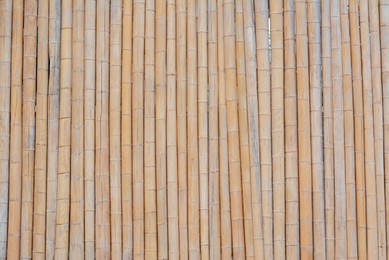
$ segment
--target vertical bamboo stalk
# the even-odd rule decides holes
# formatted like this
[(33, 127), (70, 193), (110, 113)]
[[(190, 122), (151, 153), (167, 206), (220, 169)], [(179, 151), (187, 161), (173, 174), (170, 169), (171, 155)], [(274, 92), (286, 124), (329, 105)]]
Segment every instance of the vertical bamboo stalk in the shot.
[(131, 88), (132, 80), (132, 38), (133, 0), (124, 0), (123, 5), (122, 52), (122, 86), (121, 92), (122, 96), (121, 127), (121, 163), (122, 187), (126, 187), (122, 189), (122, 219), (123, 253), (123, 258), (128, 259), (132, 257), (133, 247), (133, 222), (132, 218), (133, 214), (132, 203), (132, 193), (133, 189), (132, 184), (132, 120), (131, 122), (132, 94)]
[(24, 37), (23, 78), (23, 144), (22, 197), (21, 228), (21, 247), (20, 258), (32, 258), (32, 239), (33, 217), (33, 173), (34, 169), (35, 143), (35, 119), (36, 85), (36, 68), (37, 46), (37, 14), (38, 2), (35, 0), (25, 1)]
[(272, 59), (271, 64), (271, 92), (272, 96), (271, 100), (272, 108), (272, 154), (273, 176), (273, 190), (274, 194), (273, 201), (273, 215), (274, 219), (273, 223), (274, 237), (274, 259), (285, 259), (285, 157), (284, 149), (285, 145), (284, 138), (284, 96), (283, 92), (284, 76), (283, 70), (284, 68), (283, 56), (284, 52), (283, 45), (283, 0), (278, 1), (270, 1), (270, 22)]
[(7, 239), (8, 217), (8, 205), (9, 200), (8, 191), (10, 164), (9, 165), (10, 153), (10, 113), (11, 81), (11, 46), (12, 18), (12, 1), (8, 0), (0, 3), (0, 64), (1, 73), (0, 80), (0, 127), (0, 213), (0, 259), (5, 259), (7, 250)]
[(70, 165), (71, 111), (71, 93), (72, 71), (72, 0), (62, 1), (61, 43), (60, 79), (60, 108), (58, 156), (57, 183), (57, 195), (55, 245), (55, 258), (65, 259), (68, 258), (69, 226), (69, 217), (70, 205), (69, 200), (70, 194)]
[(49, 7), (48, 2), (40, 1), (38, 5), (38, 41), (37, 72), (37, 87), (36, 116), (36, 139), (35, 148), (36, 152), (34, 168), (34, 201), (33, 234), (33, 258), (43, 259), (45, 255), (45, 245), (46, 197), (47, 151), (47, 116), (48, 78), (49, 76), (48, 71), (49, 67), (48, 60), (48, 37), (49, 39), (48, 23)]
[(233, 249), (232, 253), (234, 258), (243, 259), (245, 258), (244, 228), (242, 198), (241, 175), (239, 145), (238, 102), (236, 72), (235, 36), (235, 26), (234, 1), (228, 0), (224, 0), (224, 58), (226, 89), (227, 122), (228, 140), (228, 156), (230, 175), (230, 185), (232, 233)]
[(145, 110), (144, 115), (145, 148), (144, 152), (145, 196), (145, 257), (149, 259), (157, 259), (157, 220), (156, 183), (155, 138), (155, 0), (146, 0), (146, 21), (145, 44)]
[(286, 256), (299, 259), (300, 255), (299, 244), (300, 243), (299, 224), (298, 179), (298, 156), (297, 152), (298, 147), (297, 140), (297, 95), (296, 72), (295, 41), (295, 29), (294, 22), (295, 13), (293, 0), (285, 0), (284, 5), (284, 44), (285, 52), (284, 56), (285, 64), (284, 76), (285, 92), (284, 96), (285, 108), (285, 182), (286, 218), (285, 222), (286, 226)]
[(217, 0), (217, 11), (218, 51), (217, 49), (218, 57), (218, 81), (219, 89), (218, 93), (219, 125), (219, 152), (220, 160), (219, 158), (220, 166), (220, 199), (221, 223), (220, 221), (221, 229), (221, 259), (232, 259), (232, 240), (231, 219), (230, 198), (229, 189), (230, 191), (229, 180), (228, 157), (227, 122), (226, 93), (224, 58), (224, 19), (223, 4), (224, 0)]
[(120, 165), (121, 153), (120, 149), (121, 129), (120, 110), (121, 112), (121, 61), (122, 55), (121, 51), (122, 37), (122, 0), (111, 0), (110, 27), (110, 87), (110, 113), (109, 117), (110, 131), (110, 192), (111, 206), (110, 210), (111, 224), (111, 232), (112, 244), (111, 255), (112, 259), (122, 259), (122, 217), (121, 196), (121, 169)]
[(85, 75), (84, 82), (84, 129), (85, 133), (84, 138), (84, 171), (85, 169), (84, 182), (85, 214), (84, 213), (85, 225), (85, 258), (92, 259), (95, 257), (95, 124), (96, 72), (96, 1), (92, 0), (85, 1), (85, 25), (84, 30), (85, 44), (84, 71)]
[(133, 253), (135, 259), (142, 259), (144, 256), (144, 204), (143, 187), (144, 183), (143, 168), (144, 163), (143, 156), (143, 140), (144, 142), (143, 134), (144, 120), (143, 122), (144, 110), (143, 96), (144, 84), (143, 80), (144, 72), (144, 51), (145, 19), (145, 1), (134, 1), (133, 52), (133, 82), (132, 105), (132, 122), (133, 164), (133, 190), (134, 198), (133, 202), (134, 238), (134, 246)]
[(179, 192), (178, 196), (179, 210), (179, 241), (180, 259), (188, 259), (188, 203), (187, 162), (187, 127), (186, 122), (187, 100), (187, 76), (186, 72), (187, 66), (186, 51), (187, 53), (186, 45), (187, 47), (186, 39), (187, 35), (186, 30), (186, 4), (187, 6), (186, 0), (178, 0), (176, 4), (177, 26), (177, 64), (180, 64), (177, 67), (177, 139), (178, 165), (178, 188)]
[(105, 259), (110, 257), (110, 246), (111, 242), (110, 231), (110, 197), (109, 174), (109, 124), (108, 120), (109, 102), (109, 39), (109, 1), (105, 0), (97, 0), (96, 27), (96, 114), (96, 133), (95, 174), (96, 196), (96, 228), (95, 232), (96, 242), (96, 258), (101, 259)]

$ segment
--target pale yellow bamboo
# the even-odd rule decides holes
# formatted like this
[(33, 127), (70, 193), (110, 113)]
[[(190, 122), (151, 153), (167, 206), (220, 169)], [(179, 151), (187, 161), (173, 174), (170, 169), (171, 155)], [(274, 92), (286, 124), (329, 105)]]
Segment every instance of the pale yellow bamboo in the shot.
[(5, 259), (7, 250), (7, 239), (8, 217), (8, 209), (9, 199), (8, 192), (10, 163), (9, 165), (10, 151), (9, 147), (10, 143), (10, 120), (11, 74), (11, 58), (12, 50), (11, 52), (12, 12), (12, 1), (10, 0), (0, 2), (0, 69), (1, 73), (0, 78), (0, 138), (0, 206), (0, 259)]
[(144, 141), (145, 145), (144, 156), (145, 192), (145, 259), (157, 259), (157, 221), (156, 180), (155, 143), (155, 0), (146, 0), (146, 20), (145, 43), (145, 98), (144, 127), (145, 137)]
[(132, 97), (131, 87), (132, 81), (132, 34), (133, 4), (132, 0), (127, 0), (123, 2), (123, 26), (122, 31), (123, 35), (122, 42), (122, 87), (121, 91), (122, 97), (121, 126), (121, 164), (122, 188), (122, 201), (122, 219), (123, 253), (123, 258), (128, 259), (132, 257), (133, 247), (133, 222), (132, 218), (133, 214), (132, 205), (132, 192), (133, 188), (132, 183), (132, 123), (131, 119)]
[[(33, 206), (33, 194), (34, 182), (33, 177), (35, 149), (35, 115), (36, 93), (36, 67), (37, 45), (37, 16), (38, 2), (35, 0), (25, 1), (24, 37), (23, 70), (23, 130), (22, 143), (23, 147), (22, 180), (22, 201), (21, 224), (21, 240), (20, 259), (32, 258)], [(3, 101), (1, 104), (5, 104)]]
[(285, 108), (285, 179), (286, 221), (285, 219), (286, 228), (286, 255), (292, 259), (298, 259), (300, 256), (299, 242), (300, 244), (299, 223), (298, 179), (297, 128), (297, 96), (296, 73), (295, 41), (295, 34), (294, 21), (295, 13), (293, 0), (285, 0), (284, 5), (284, 44), (285, 52), (284, 57), (285, 65), (284, 76), (285, 92), (284, 96)]
[(110, 196), (109, 173), (109, 115), (108, 117), (109, 109), (109, 31), (109, 0), (97, 0), (96, 25), (96, 115), (96, 127), (95, 178), (96, 196), (95, 239), (96, 237), (95, 253), (97, 259), (106, 259), (110, 257), (110, 247), (111, 243), (110, 228)]
[(121, 51), (122, 37), (122, 0), (112, 0), (110, 8), (110, 66), (109, 70), (110, 80), (109, 87), (110, 107), (109, 111), (110, 137), (109, 141), (110, 149), (110, 194), (111, 206), (110, 210), (111, 224), (111, 259), (122, 259), (122, 223), (121, 188), (121, 166), (120, 162), (121, 158), (120, 144), (121, 130), (121, 121), (120, 117), (121, 105), (121, 61), (122, 55)]
[[(9, 259), (19, 259), (20, 247), (21, 197), (22, 176), (22, 96), (23, 56), (23, 12), (24, 0), (13, 1), (12, 13), (13, 11), (12, 24), (12, 46), (11, 79), (11, 96), (10, 135), (10, 148), (9, 183), (9, 204), (7, 249), (7, 253), (6, 257)], [(7, 16), (1, 16), (5, 18)]]

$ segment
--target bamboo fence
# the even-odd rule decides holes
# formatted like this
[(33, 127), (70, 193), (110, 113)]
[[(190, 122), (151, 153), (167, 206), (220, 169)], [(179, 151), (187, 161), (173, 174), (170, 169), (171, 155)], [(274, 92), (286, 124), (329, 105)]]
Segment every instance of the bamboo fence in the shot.
[(387, 259), (389, 250), (389, 0), (31, 0), (0, 0), (0, 259), (302, 259)]

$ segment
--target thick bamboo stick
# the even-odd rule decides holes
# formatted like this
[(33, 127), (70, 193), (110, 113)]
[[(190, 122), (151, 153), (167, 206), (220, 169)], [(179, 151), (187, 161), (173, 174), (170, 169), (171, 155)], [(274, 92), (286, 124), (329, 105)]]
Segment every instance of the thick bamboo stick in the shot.
[(284, 5), (284, 46), (285, 52), (284, 57), (285, 65), (284, 76), (285, 92), (284, 96), (285, 108), (285, 182), (286, 218), (285, 222), (286, 226), (286, 255), (298, 259), (300, 256), (299, 242), (300, 244), (299, 223), (298, 178), (298, 162), (297, 125), (297, 96), (296, 73), (295, 41), (295, 34), (294, 21), (295, 13), (293, 0), (285, 0)]
[(145, 145), (144, 156), (145, 192), (145, 257), (149, 259), (157, 259), (157, 219), (156, 184), (155, 140), (155, 0), (146, 0), (146, 20), (145, 43), (145, 98), (144, 127), (145, 137), (144, 141)]
[(8, 217), (8, 209), (9, 199), (8, 192), (10, 163), (9, 165), (10, 153), (10, 113), (11, 81), (11, 51), (12, 13), (12, 1), (10, 0), (0, 2), (0, 49), (1, 47), (0, 56), (0, 68), (1, 72), (0, 81), (0, 159), (0, 236), (0, 259), (5, 259), (7, 250), (7, 239)]
[(24, 37), (23, 70), (23, 133), (22, 140), (23, 144), (22, 197), (21, 228), (21, 240), (20, 259), (32, 258), (32, 244), (33, 212), (33, 178), (35, 147), (35, 119), (36, 85), (36, 67), (37, 45), (37, 16), (38, 2), (35, 0), (25, 1)]
[(110, 210), (111, 224), (111, 259), (122, 259), (122, 220), (121, 191), (122, 187), (121, 178), (121, 152), (120, 148), (121, 130), (121, 121), (120, 117), (121, 105), (121, 61), (122, 55), (121, 51), (122, 37), (122, 0), (112, 0), (110, 8), (110, 74), (110, 84), (109, 88), (110, 94), (110, 112), (109, 116), (110, 132), (110, 194), (111, 206)]
[[(10, 135), (10, 148), (9, 183), (9, 204), (7, 250), (7, 259), (18, 259), (20, 251), (21, 206), (22, 166), (22, 89), (23, 67), (23, 12), (24, 0), (19, 0), (17, 1), (13, 1), (12, 13), (12, 39), (11, 84), (11, 94)], [(1, 16), (5, 18), (7, 16)]]

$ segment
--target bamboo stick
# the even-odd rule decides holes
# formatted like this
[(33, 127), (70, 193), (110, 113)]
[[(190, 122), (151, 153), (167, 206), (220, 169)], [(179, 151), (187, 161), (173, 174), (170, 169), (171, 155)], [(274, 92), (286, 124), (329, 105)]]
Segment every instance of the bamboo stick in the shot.
[(121, 153), (120, 149), (121, 127), (120, 113), (121, 109), (121, 59), (122, 55), (121, 51), (122, 37), (122, 0), (111, 0), (110, 27), (110, 81), (109, 85), (110, 97), (110, 113), (109, 117), (110, 131), (110, 190), (111, 210), (110, 214), (111, 220), (111, 232), (112, 244), (111, 255), (112, 259), (122, 259), (122, 225), (121, 188), (121, 169), (120, 165)]
[(272, 108), (272, 154), (273, 176), (273, 190), (274, 194), (273, 199), (273, 215), (274, 219), (273, 223), (274, 237), (274, 259), (285, 259), (285, 156), (284, 149), (285, 145), (284, 138), (284, 96), (283, 92), (284, 76), (284, 67), (283, 56), (284, 52), (283, 47), (283, 15), (282, 11), (283, 5), (283, 1), (269, 1), (270, 21), (272, 59), (271, 64), (271, 90), (272, 96), (271, 100)]
[(22, 191), (22, 201), (21, 224), (21, 241), (20, 258), (23, 259), (32, 257), (33, 207), (33, 178), (35, 147), (35, 113), (36, 91), (36, 72), (37, 40), (37, 14), (38, 2), (35, 0), (25, 2), (24, 36), (23, 71), (23, 137), (23, 150)]
[(35, 148), (36, 152), (34, 168), (34, 201), (33, 234), (33, 258), (39, 259), (43, 259), (45, 255), (45, 226), (46, 216), (45, 212), (46, 208), (46, 192), (47, 158), (47, 115), (48, 79), (48, 71), (49, 67), (48, 60), (48, 40), (49, 36), (48, 25), (49, 7), (48, 2), (40, 1), (38, 5), (38, 45), (37, 68), (37, 87), (36, 116), (36, 139)]
[(85, 172), (84, 179), (84, 184), (85, 212), (84, 216), (85, 220), (85, 232), (84, 236), (85, 240), (85, 258), (92, 259), (95, 257), (95, 127), (96, 83), (96, 1), (90, 0), (85, 2), (85, 25), (84, 30), (85, 44), (84, 67), (85, 65), (84, 77), (84, 129), (85, 133), (84, 138), (84, 168)]
[(217, 29), (218, 33), (217, 37), (218, 41), (218, 79), (219, 91), (218, 96), (219, 122), (219, 152), (220, 160), (219, 158), (220, 166), (220, 207), (221, 227), (221, 259), (232, 259), (232, 241), (231, 218), (229, 177), (228, 160), (227, 119), (226, 96), (225, 70), (224, 63), (224, 13), (223, 8), (224, 0), (217, 0)]
[(295, 49), (295, 36), (294, 19), (295, 15), (294, 4), (292, 0), (286, 0), (284, 3), (284, 44), (285, 52), (284, 56), (285, 64), (284, 76), (285, 92), (284, 96), (285, 108), (285, 182), (286, 218), (285, 222), (286, 226), (286, 255), (292, 259), (301, 257), (300, 256), (299, 242), (300, 244), (299, 223), (298, 178), (298, 161), (297, 126), (297, 97), (296, 74), (296, 59), (294, 51)]
[(122, 189), (122, 219), (123, 253), (123, 258), (128, 259), (132, 257), (133, 247), (133, 222), (132, 218), (133, 214), (132, 203), (132, 190), (133, 192), (132, 182), (132, 123), (131, 119), (132, 98), (131, 86), (132, 82), (132, 30), (133, 8), (133, 1), (129, 0), (124, 0), (123, 5), (122, 52), (122, 87), (121, 92), (122, 96), (121, 127), (121, 153), (122, 187), (126, 187)]
[(97, 0), (96, 25), (96, 138), (95, 169), (96, 201), (96, 218), (95, 231), (96, 243), (95, 248), (96, 259), (104, 258), (105, 259), (110, 257), (111, 242), (110, 229), (110, 196), (109, 173), (109, 116), (108, 118), (109, 90), (109, 1), (105, 0)]
[(157, 259), (157, 219), (156, 184), (156, 178), (155, 145), (155, 63), (155, 0), (148, 0), (146, 3), (146, 21), (145, 44), (145, 110), (144, 114), (145, 138), (144, 162), (145, 180), (145, 257), (149, 259)]
[[(8, 217), (7, 258), (10, 259), (18, 259), (20, 252), (21, 205), (22, 167), (22, 89), (23, 67), (23, 14), (24, 0), (20, 0), (18, 1), (13, 1), (12, 14), (12, 44), (11, 79), (11, 95), (10, 134), (10, 148), (9, 183), (9, 213)], [(7, 16), (1, 16), (5, 18)]]
[(9, 198), (8, 194), (9, 174), (10, 166), (9, 162), (10, 156), (10, 151), (9, 147), (10, 143), (10, 113), (11, 81), (11, 51), (12, 13), (12, 1), (9, 0), (0, 2), (0, 12), (1, 16), (0, 21), (0, 46), (1, 50), (0, 55), (0, 67), (1, 71), (0, 82), (0, 143), (0, 218), (0, 259), (5, 259), (7, 250), (7, 238), (8, 216), (8, 212)]

